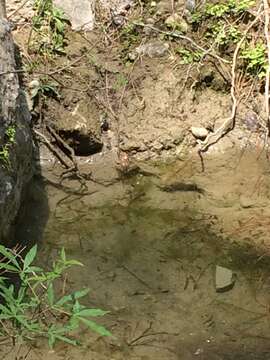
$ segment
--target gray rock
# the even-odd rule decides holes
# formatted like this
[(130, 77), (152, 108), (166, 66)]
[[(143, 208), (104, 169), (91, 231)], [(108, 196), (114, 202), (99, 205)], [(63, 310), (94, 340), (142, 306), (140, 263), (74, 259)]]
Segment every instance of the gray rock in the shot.
[(72, 25), (72, 29), (76, 31), (84, 30), (88, 31), (93, 30), (95, 22), (95, 14), (94, 12), (95, 0), (53, 0), (55, 5), (63, 10), (68, 17)]
[(169, 48), (169, 44), (161, 41), (154, 41), (142, 45), (136, 48), (136, 53), (137, 51), (138, 55), (145, 55), (151, 57), (149, 58), (154, 58), (166, 56), (168, 52)]
[(166, 26), (171, 29), (181, 31), (179, 32), (186, 33), (188, 30), (189, 26), (185, 20), (179, 15), (175, 13), (175, 14), (169, 16), (165, 21)]
[(239, 200), (240, 202), (240, 206), (243, 208), (250, 208), (256, 206), (256, 203), (254, 199), (252, 199), (249, 197), (245, 195), (241, 195)]
[(191, 11), (189, 12), (193, 12), (195, 9), (196, 5), (196, 1), (194, 0), (186, 0), (185, 2), (185, 6), (186, 10)]
[[(21, 204), (21, 194), (31, 177), (33, 172), (33, 151), (30, 124), (30, 116), (24, 94), (19, 87), (19, 82), (17, 74), (11, 71), (16, 68), (14, 56), (14, 46), (10, 32), (6, 25), (6, 21), (3, 17), (3, 10), (0, 5), (0, 71), (4, 72), (8, 70), (10, 73), (0, 76), (0, 116), (1, 120), (0, 125), (0, 152), (2, 152), (0, 156), (0, 242), (8, 244), (10, 241), (10, 231), (16, 217)], [(12, 130), (14, 133), (11, 139), (7, 133)], [(5, 148), (7, 156), (2, 153)]]
[(190, 128), (192, 135), (196, 138), (200, 139), (204, 139), (206, 138), (208, 134), (208, 130), (206, 128), (202, 127), (191, 127), (191, 130)]
[(216, 266), (215, 283), (216, 291), (219, 292), (225, 292), (232, 289), (234, 285), (235, 281), (235, 278), (233, 272), (229, 269), (218, 265)]

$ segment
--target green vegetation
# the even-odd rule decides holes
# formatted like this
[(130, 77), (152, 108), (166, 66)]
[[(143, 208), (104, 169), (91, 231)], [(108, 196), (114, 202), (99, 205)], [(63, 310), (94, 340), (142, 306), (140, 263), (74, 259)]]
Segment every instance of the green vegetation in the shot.
[(211, 17), (212, 16), (218, 18), (225, 17), (223, 16), (230, 15), (238, 15), (246, 11), (252, 6), (256, 3), (252, 0), (230, 0), (225, 3), (219, 4), (206, 4), (205, 10), (204, 12), (205, 16)]
[(264, 43), (260, 42), (256, 43), (258, 44), (253, 45), (249, 44), (242, 50), (241, 57), (245, 61), (246, 65), (247, 72), (253, 75), (257, 75), (260, 78), (264, 77), (266, 72), (268, 61), (267, 63), (266, 52), (266, 47)]
[(10, 148), (15, 142), (16, 131), (16, 127), (14, 125), (10, 125), (6, 130), (5, 133), (4, 146), (3, 144), (0, 148), (0, 161), (2, 165), (3, 166), (8, 169), (10, 169)]
[(246, 0), (238, 1), (234, 0), (230, 0), (225, 3), (218, 4), (206, 3), (204, 7), (192, 15), (192, 22), (198, 26), (203, 31), (205, 38), (212, 38), (217, 45), (230, 45), (231, 43), (235, 43), (239, 41), (241, 37), (242, 32), (240, 26), (242, 22), (242, 17), (243, 13), (247, 11), (255, 2), (250, 0)]
[(2, 164), (5, 168), (10, 168), (10, 164), (9, 151), (8, 145), (3, 145), (0, 149), (0, 160)]
[(120, 38), (123, 48), (123, 52), (125, 56), (132, 46), (137, 45), (139, 41), (140, 35), (138, 28), (135, 21), (127, 24), (123, 27), (120, 33)]
[(50, 82), (47, 78), (43, 78), (41, 79), (36, 83), (31, 90), (31, 98), (34, 99), (34, 100), (39, 98), (40, 97), (45, 97), (50, 96), (54, 98), (60, 98), (60, 95), (57, 89), (57, 84)]
[(35, 0), (34, 5), (35, 15), (32, 20), (32, 30), (33, 34), (29, 45), (33, 51), (40, 54), (45, 56), (50, 57), (57, 54), (65, 54), (65, 48), (66, 44), (65, 33), (66, 25), (68, 21), (63, 11), (54, 6), (52, 0)]
[(228, 45), (236, 43), (240, 40), (241, 36), (241, 34), (240, 30), (236, 27), (232, 25), (228, 24), (214, 23), (213, 25), (209, 26), (204, 37), (213, 39), (214, 42), (218, 45)]
[(199, 62), (202, 59), (203, 53), (199, 51), (191, 51), (187, 49), (181, 47), (176, 49), (176, 53), (180, 55), (181, 56), (181, 60), (180, 63), (183, 64), (190, 64), (195, 62)]
[[(0, 264), (0, 296), (2, 300), (0, 304), (0, 333), (3, 338), (8, 339), (15, 345), (19, 340), (31, 341), (39, 337), (44, 337), (48, 339), (49, 346), (53, 347), (56, 341), (60, 341), (75, 345), (80, 343), (72, 335), (81, 325), (103, 336), (110, 336), (111, 334), (107, 329), (93, 321), (92, 318), (105, 315), (107, 312), (99, 309), (89, 308), (80, 303), (80, 299), (87, 295), (88, 289), (79, 290), (69, 294), (63, 294), (65, 288), (64, 284), (61, 292), (57, 292), (55, 284), (72, 265), (82, 266), (81, 263), (75, 260), (67, 260), (64, 248), (60, 253), (60, 257), (53, 263), (52, 270), (47, 272), (42, 268), (32, 265), (37, 253), (37, 246), (32, 247), (23, 259), (20, 252), (6, 248), (0, 244), (0, 253), (2, 257)], [(7, 280), (10, 278), (19, 280), (20, 286), (17, 288)]]
[(118, 73), (117, 75), (116, 73), (116, 79), (113, 85), (113, 89), (115, 89), (117, 91), (121, 90), (122, 88), (128, 84), (128, 80), (126, 76), (122, 73)]
[[(207, 2), (192, 15), (192, 20), (193, 30), (200, 34), (200, 39), (208, 42), (208, 48), (210, 48), (218, 54), (226, 58), (231, 61), (233, 52), (237, 44), (241, 39), (246, 28), (244, 17), (249, 22), (252, 17), (248, 11), (256, 2), (252, 0), (228, 0), (230, 1), (217, 3)], [(250, 76), (258, 76), (258, 78), (263, 78), (266, 72), (267, 64), (267, 55), (265, 41), (262, 34), (257, 34), (256, 37), (248, 36), (245, 40), (240, 50), (239, 59), (239, 65), (246, 74)], [(195, 52), (186, 49), (181, 54), (184, 63), (198, 62), (198, 56), (195, 56)]]
[(14, 144), (15, 142), (16, 129), (14, 125), (12, 125), (8, 127), (5, 133), (6, 137), (7, 135), (8, 141), (10, 144)]

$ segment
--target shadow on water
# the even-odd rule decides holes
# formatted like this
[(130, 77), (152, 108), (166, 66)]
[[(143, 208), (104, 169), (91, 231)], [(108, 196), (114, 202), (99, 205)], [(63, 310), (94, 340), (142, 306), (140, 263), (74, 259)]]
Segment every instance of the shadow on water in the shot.
[[(39, 148), (36, 139), (34, 139), (33, 160), (34, 173), (33, 177), (28, 184), (26, 184), (22, 194), (22, 202), (16, 218), (14, 222), (14, 226), (11, 246), (14, 246), (18, 244), (29, 249), (33, 244), (41, 241), (43, 233), (49, 214), (48, 202), (45, 187), (42, 179), (36, 182), (36, 178), (40, 178), (41, 170), (39, 161), (40, 157)], [(21, 52), (19, 46), (14, 42), (14, 51), (16, 66), (18, 68), (23, 68), (23, 64), (21, 56)], [(18, 74), (19, 85), (23, 88), (25, 86), (24, 81), (23, 74), (19, 73)], [(21, 93), (23, 105), (27, 110), (29, 112), (27, 101), (23, 92)]]

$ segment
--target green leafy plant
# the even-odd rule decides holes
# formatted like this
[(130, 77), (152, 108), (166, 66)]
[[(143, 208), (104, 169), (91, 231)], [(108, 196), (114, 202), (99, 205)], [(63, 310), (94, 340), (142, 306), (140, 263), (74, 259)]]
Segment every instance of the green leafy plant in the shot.
[(16, 131), (16, 127), (14, 125), (10, 125), (6, 130), (5, 133), (5, 137), (4, 139), (5, 143), (0, 148), (0, 160), (2, 164), (5, 168), (10, 169), (11, 164), (10, 163), (10, 148), (15, 142)]
[(229, 4), (206, 4), (205, 11), (204, 11), (206, 16), (221, 17), (225, 15), (230, 9)]
[(15, 143), (16, 127), (13, 125), (12, 125), (8, 127), (5, 133), (6, 137), (7, 135), (8, 141), (10, 144), (14, 144)]
[(33, 86), (31, 90), (31, 97), (32, 99), (36, 99), (41, 96), (41, 97), (45, 97), (50, 96), (59, 99), (60, 97), (60, 95), (57, 89), (57, 84), (50, 82), (45, 79), (41, 79), (41, 81), (37, 81), (36, 86)]
[(241, 33), (237, 27), (231, 25), (219, 23), (214, 23), (208, 27), (205, 37), (214, 39), (215, 43), (218, 45), (227, 45), (236, 43), (240, 40), (241, 36)]
[(137, 22), (140, 22), (140, 20), (138, 20), (136, 21), (130, 22), (125, 25), (121, 30), (120, 35), (120, 39), (123, 47), (123, 51), (124, 53), (128, 51), (132, 45), (133, 45), (137, 44), (139, 40), (140, 34), (138, 30)]
[(113, 88), (117, 91), (121, 89), (128, 84), (128, 80), (124, 74), (123, 73), (119, 73), (117, 74), (116, 75), (116, 79), (113, 85)]
[(5, 168), (10, 168), (10, 163), (9, 148), (7, 144), (6, 144), (1, 147), (0, 148), (0, 160), (2, 164)]
[(260, 42), (256, 43), (258, 44), (253, 45), (249, 44), (242, 50), (241, 55), (240, 57), (243, 59), (246, 64), (246, 68), (249, 73), (254, 75), (258, 75), (261, 79), (264, 76), (267, 68), (267, 66), (266, 47), (264, 43)]
[(35, 11), (35, 15), (32, 20), (32, 26), (33, 34), (31, 44), (32, 49), (37, 52), (50, 57), (55, 54), (65, 54), (65, 49), (66, 43), (65, 34), (66, 24), (68, 23), (68, 19), (62, 10), (54, 6), (52, 0), (35, 0), (33, 7)]
[[(20, 340), (29, 341), (33, 340), (39, 337), (44, 337), (48, 339), (48, 344), (52, 348), (57, 340), (77, 346), (78, 342), (72, 335), (79, 327), (83, 326), (103, 336), (111, 336), (111, 333), (104, 327), (96, 323), (91, 319), (99, 316), (103, 316), (108, 313), (100, 309), (86, 307), (80, 303), (80, 299), (84, 297), (88, 294), (89, 289), (84, 289), (63, 295), (56, 291), (56, 281), (60, 279), (64, 272), (72, 266), (83, 266), (79, 261), (67, 259), (64, 249), (61, 250), (59, 258), (54, 262), (51, 271), (46, 271), (40, 267), (34, 266), (33, 262), (37, 254), (37, 246), (32, 247), (28, 252), (24, 258), (19, 251), (8, 249), (0, 244), (0, 253), (3, 257), (0, 263), (0, 296), (2, 300), (0, 304), (0, 336), (7, 338), (14, 344)], [(16, 287), (8, 280), (10, 277), (19, 279), (20, 286)]]
[(206, 3), (204, 7), (199, 10), (197, 10), (192, 14), (191, 18), (191, 22), (198, 25), (207, 19), (212, 18), (216, 19), (220, 21), (222, 18), (239, 15), (246, 11), (256, 3), (252, 0), (230, 0), (223, 3)]
[(224, 17), (224, 16), (229, 14), (234, 15), (239, 14), (247, 10), (256, 3), (252, 0), (230, 0), (225, 3), (217, 4), (212, 4), (210, 3), (206, 4), (204, 12), (206, 16), (214, 17), (219, 18)]
[(178, 48), (177, 50), (176, 48), (176, 53), (178, 53), (180, 55), (181, 59), (180, 63), (183, 64), (191, 64), (195, 62), (199, 62), (202, 59), (203, 53), (199, 51), (191, 51), (187, 49), (183, 48)]

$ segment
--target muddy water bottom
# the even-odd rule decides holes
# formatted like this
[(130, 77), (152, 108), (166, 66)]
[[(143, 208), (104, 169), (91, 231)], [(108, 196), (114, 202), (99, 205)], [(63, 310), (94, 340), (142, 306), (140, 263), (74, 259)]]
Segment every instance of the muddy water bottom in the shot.
[[(60, 188), (47, 184), (44, 189), (38, 181), (33, 186), (38, 194), (29, 198), (26, 216), (30, 218), (19, 231), (22, 238), (29, 239), (42, 231), (43, 235), (40, 241), (40, 262), (49, 266), (56, 256), (60, 248), (64, 246), (69, 257), (79, 260), (84, 264), (84, 268), (75, 268), (70, 272), (67, 284), (68, 289), (91, 288), (86, 304), (111, 311), (101, 322), (113, 332), (115, 339), (103, 339), (88, 333), (82, 333), (84, 347), (78, 349), (60, 345), (52, 356), (46, 347), (38, 349), (40, 359), (100, 359), (183, 359), (234, 360), (270, 359), (270, 316), (269, 312), (270, 264), (267, 257), (260, 258), (253, 250), (226, 242), (211, 226), (216, 216), (185, 206), (202, 195), (190, 192), (165, 193), (153, 184), (152, 179), (140, 177), (132, 180), (132, 185), (121, 182), (89, 195), (68, 194)], [(236, 273), (236, 281), (232, 290), (217, 294), (215, 287), (215, 265), (225, 266)], [(40, 197), (41, 191), (47, 194), (48, 199)]]

